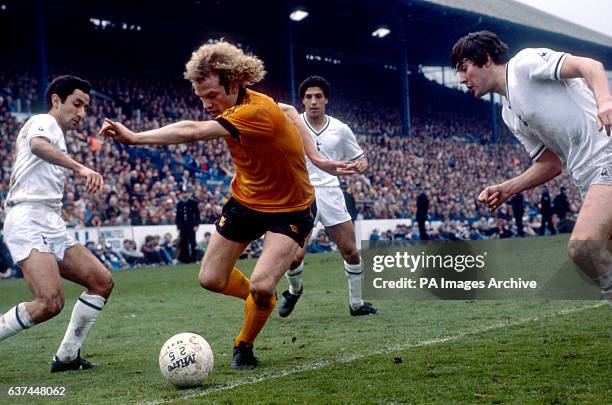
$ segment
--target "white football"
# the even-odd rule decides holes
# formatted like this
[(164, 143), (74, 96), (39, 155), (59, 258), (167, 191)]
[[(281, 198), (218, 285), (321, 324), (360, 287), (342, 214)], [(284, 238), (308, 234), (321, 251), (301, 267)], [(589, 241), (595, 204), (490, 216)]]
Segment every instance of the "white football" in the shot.
[(210, 346), (204, 338), (194, 333), (180, 333), (167, 340), (162, 347), (159, 356), (159, 364), (161, 372), (167, 381), (178, 387), (192, 387), (202, 385), (212, 370), (214, 363), (213, 354)]

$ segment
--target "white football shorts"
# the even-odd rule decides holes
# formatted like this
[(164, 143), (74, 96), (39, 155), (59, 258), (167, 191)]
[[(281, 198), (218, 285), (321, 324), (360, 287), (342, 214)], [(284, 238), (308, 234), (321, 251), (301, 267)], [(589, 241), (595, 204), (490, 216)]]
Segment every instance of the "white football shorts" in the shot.
[[(583, 202), (589, 189), (593, 185), (612, 185), (612, 150), (602, 159), (592, 165), (582, 177), (580, 182), (576, 182), (581, 195)], [(610, 150), (611, 146), (607, 149)]]
[(315, 187), (315, 193), (317, 209), (317, 213), (315, 219), (315, 226), (319, 220), (325, 228), (352, 220), (348, 212), (342, 190), (337, 186), (332, 187)]
[(33, 249), (47, 253), (53, 253), (58, 260), (62, 261), (66, 250), (78, 243), (67, 233), (66, 226), (58, 210), (42, 204), (21, 203), (8, 208), (4, 225), (4, 239), (16, 264), (28, 257)]

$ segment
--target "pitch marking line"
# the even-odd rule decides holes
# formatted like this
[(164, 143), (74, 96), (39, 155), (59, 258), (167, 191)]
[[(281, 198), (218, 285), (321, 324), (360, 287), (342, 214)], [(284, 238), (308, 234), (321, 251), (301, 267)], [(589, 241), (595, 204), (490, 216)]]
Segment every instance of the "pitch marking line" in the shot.
[(521, 325), (531, 322), (579, 312), (586, 310), (597, 308), (606, 304), (603, 302), (593, 305), (574, 309), (563, 310), (547, 315), (543, 315), (510, 322), (500, 322), (487, 327), (477, 329), (447, 337), (421, 341), (414, 343), (397, 345), (366, 353), (337, 358), (333, 360), (323, 360), (291, 368), (287, 370), (279, 372), (268, 372), (252, 377), (241, 378), (231, 383), (203, 390), (197, 389), (185, 390), (186, 395), (182, 395), (174, 398), (154, 401), (144, 403), (147, 405), (157, 405), (169, 403), (179, 400), (201, 397), (214, 393), (230, 390), (244, 385), (255, 384), (266, 381), (284, 377), (303, 372), (317, 370), (330, 366), (344, 364), (369, 357), (384, 354), (388, 354), (413, 348), (438, 344), (461, 339), (465, 337), (476, 335), (503, 328)]

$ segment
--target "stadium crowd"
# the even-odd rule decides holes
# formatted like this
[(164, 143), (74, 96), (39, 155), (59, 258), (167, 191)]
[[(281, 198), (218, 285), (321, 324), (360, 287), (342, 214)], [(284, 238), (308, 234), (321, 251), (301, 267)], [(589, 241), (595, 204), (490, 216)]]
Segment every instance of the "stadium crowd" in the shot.
[[(330, 113), (348, 124), (356, 134), (370, 164), (367, 175), (345, 176), (346, 190), (355, 197), (359, 219), (376, 219), (415, 218), (416, 196), (423, 191), (430, 200), (428, 236), (433, 239), (468, 239), (519, 236), (510, 205), (505, 203), (494, 215), (476, 202), (477, 194), (485, 187), (519, 174), (530, 164), (527, 154), (505, 129), (500, 129), (499, 143), (491, 143), (490, 117), (479, 118), (461, 106), (454, 108), (453, 104), (439, 105), (441, 100), (459, 97), (458, 92), (420, 81), (418, 86), (425, 86), (436, 108), (415, 108), (410, 136), (401, 136), (399, 109), (391, 106), (389, 100), (373, 98), (363, 103), (350, 102), (354, 95), (346, 91), (334, 93)], [(182, 190), (188, 190), (199, 204), (201, 223), (213, 223), (229, 196), (228, 185), (233, 175), (231, 159), (223, 140), (188, 145), (144, 148), (128, 147), (101, 139), (96, 135), (104, 117), (116, 119), (137, 131), (155, 128), (180, 119), (200, 120), (209, 118), (186, 83), (149, 80), (90, 78), (95, 86), (87, 116), (79, 129), (66, 134), (68, 153), (77, 160), (101, 173), (105, 181), (104, 191), (93, 197), (85, 194), (83, 181), (68, 174), (63, 213), (69, 227), (175, 224), (176, 203)], [(13, 145), (21, 125), (16, 112), (30, 114), (37, 103), (36, 82), (31, 75), (8, 70), (0, 73), (0, 181), (0, 218), (4, 217), (3, 207), (10, 180)], [(142, 246), (150, 252), (136, 249), (130, 242), (119, 252), (105, 254), (106, 245), (102, 243), (88, 245), (111, 268), (157, 263), (172, 263), (174, 259), (170, 241), (151, 234), (150, 242), (157, 238), (156, 246)], [(524, 234), (531, 235), (538, 233), (542, 222), (540, 204), (542, 188), (524, 193)], [(557, 221), (570, 220), (580, 205), (579, 194), (565, 173), (548, 184), (551, 197), (558, 195), (562, 186), (566, 191), (571, 213)], [(372, 238), (391, 239), (418, 239), (417, 228), (406, 225), (376, 233)], [(314, 238), (310, 251), (326, 251), (329, 245), (322, 234)], [(251, 251), (256, 255), (257, 245)]]

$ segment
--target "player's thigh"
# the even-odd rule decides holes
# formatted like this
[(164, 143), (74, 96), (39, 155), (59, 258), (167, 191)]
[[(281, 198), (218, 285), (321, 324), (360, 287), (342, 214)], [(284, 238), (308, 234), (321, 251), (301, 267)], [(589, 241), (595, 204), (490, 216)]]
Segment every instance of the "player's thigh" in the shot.
[(213, 230), (208, 246), (201, 263), (199, 276), (201, 281), (220, 282), (225, 283), (238, 259), (250, 242), (237, 242), (230, 240), (218, 233), (218, 230)]
[(357, 249), (356, 245), (355, 234), (355, 230), (352, 221), (349, 220), (332, 226), (326, 227), (326, 231), (330, 234), (331, 237), (338, 247), (340, 251), (345, 252), (353, 252)]
[(53, 253), (45, 252), (40, 252), (33, 248), (30, 255), (19, 263), (21, 269), (26, 283), (32, 292), (35, 298), (48, 299), (58, 298), (63, 300), (63, 288), (57, 261)]
[(96, 257), (86, 248), (82, 244), (78, 243), (66, 249), (63, 259), (58, 262), (60, 273), (62, 277), (85, 287), (90, 291), (106, 298), (111, 292), (113, 285), (112, 275)]
[(584, 201), (572, 233), (571, 240), (592, 240), (605, 241), (609, 240), (612, 235), (612, 185), (605, 185), (597, 184), (590, 187)]
[(251, 287), (259, 292), (267, 293), (272, 292), (277, 283), (289, 267), (300, 246), (294, 239), (284, 234), (273, 232), (267, 232), (265, 238), (263, 250), (261, 255), (256, 264), (251, 277)]

